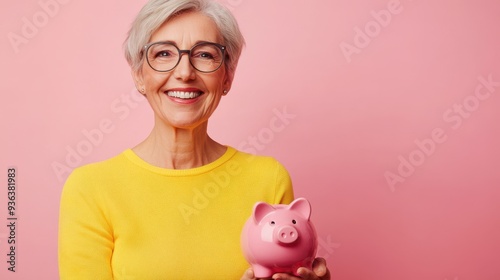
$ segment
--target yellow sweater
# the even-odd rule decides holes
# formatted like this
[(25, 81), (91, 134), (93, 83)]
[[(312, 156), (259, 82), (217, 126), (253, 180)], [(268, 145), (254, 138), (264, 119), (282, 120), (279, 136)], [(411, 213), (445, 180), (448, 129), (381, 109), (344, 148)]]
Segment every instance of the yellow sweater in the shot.
[(75, 169), (64, 186), (61, 200), (59, 234), (59, 264), (61, 280), (101, 280), (228, 279), (239, 279), (249, 266), (243, 257), (240, 247), (240, 234), (244, 223), (251, 214), (253, 205), (258, 201), (287, 204), (293, 200), (293, 192), (289, 175), (282, 165), (272, 158), (250, 155), (228, 147), (224, 155), (217, 160), (205, 166), (183, 170), (164, 169), (148, 164), (129, 149), (117, 156), (102, 162), (91, 164)]

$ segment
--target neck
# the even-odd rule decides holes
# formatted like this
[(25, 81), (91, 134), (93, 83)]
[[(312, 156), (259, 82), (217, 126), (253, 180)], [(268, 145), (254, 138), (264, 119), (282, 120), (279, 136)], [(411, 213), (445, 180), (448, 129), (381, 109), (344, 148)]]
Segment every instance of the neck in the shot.
[(147, 162), (155, 166), (172, 169), (188, 169), (202, 166), (214, 161), (224, 154), (227, 148), (216, 142), (208, 136), (207, 131), (208, 124), (206, 122), (194, 128), (184, 129), (177, 128), (157, 122), (152, 131), (148, 137), (142, 142), (132, 149), (137, 155)]

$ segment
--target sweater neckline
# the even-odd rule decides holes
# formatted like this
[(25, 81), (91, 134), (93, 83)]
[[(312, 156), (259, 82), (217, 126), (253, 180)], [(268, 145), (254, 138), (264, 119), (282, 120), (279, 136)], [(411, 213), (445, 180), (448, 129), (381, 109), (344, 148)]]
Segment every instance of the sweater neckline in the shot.
[(224, 154), (220, 157), (214, 161), (208, 164), (198, 167), (187, 169), (172, 169), (155, 166), (145, 161), (129, 148), (124, 151), (123, 154), (126, 158), (134, 164), (140, 167), (153, 172), (165, 175), (172, 176), (187, 176), (200, 174), (208, 172), (227, 162), (238, 151), (230, 146), (226, 146), (227, 148)]

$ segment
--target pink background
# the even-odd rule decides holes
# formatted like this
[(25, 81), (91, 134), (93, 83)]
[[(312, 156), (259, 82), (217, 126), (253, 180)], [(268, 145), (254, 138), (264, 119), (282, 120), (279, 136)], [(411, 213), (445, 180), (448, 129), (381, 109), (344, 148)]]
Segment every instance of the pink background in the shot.
[[(327, 259), (334, 279), (377, 280), (435, 280), (500, 279), (500, 176), (498, 160), (500, 156), (500, 51), (500, 2), (492, 0), (468, 1), (381, 0), (371, 1), (308, 1), (220, 0), (234, 11), (247, 41), (232, 90), (223, 100), (210, 125), (210, 133), (221, 142), (242, 149), (276, 157), (287, 167), (292, 177), (297, 195), (309, 198), (313, 205), (313, 216), (320, 240), (319, 254)], [(57, 232), (59, 197), (67, 172), (58, 175), (53, 168), (54, 164), (66, 165), (69, 171), (75, 166), (108, 158), (134, 145), (146, 136), (152, 125), (152, 113), (148, 105), (135, 91), (121, 48), (129, 24), (145, 1), (129, 1), (26, 0), (0, 2), (1, 113), (0, 178), (0, 279), (57, 279)], [(6, 178), (8, 165), (18, 167), (18, 254), (16, 274), (7, 271)], [(14, 46), (8, 37), (15, 33), (25, 41)], [(36, 30), (27, 28), (24, 19), (37, 23)], [(95, 135), (94, 143), (89, 142), (83, 132)], [(97, 132), (102, 122), (109, 126), (105, 132)], [(496, 81), (487, 87), (479, 78)], [(52, 3), (47, 12), (40, 3)], [(81, 151), (79, 159), (68, 151)], [(386, 174), (392, 174), (394, 181), (387, 182)]]

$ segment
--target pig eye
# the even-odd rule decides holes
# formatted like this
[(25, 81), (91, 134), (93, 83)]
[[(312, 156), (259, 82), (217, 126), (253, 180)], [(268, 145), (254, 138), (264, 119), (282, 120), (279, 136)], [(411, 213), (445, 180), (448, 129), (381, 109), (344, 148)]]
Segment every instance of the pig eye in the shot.
[(292, 220), (292, 223), (295, 224), (297, 223), (296, 220)]
[(273, 221), (270, 222), (271, 225), (275, 225), (275, 222)]

